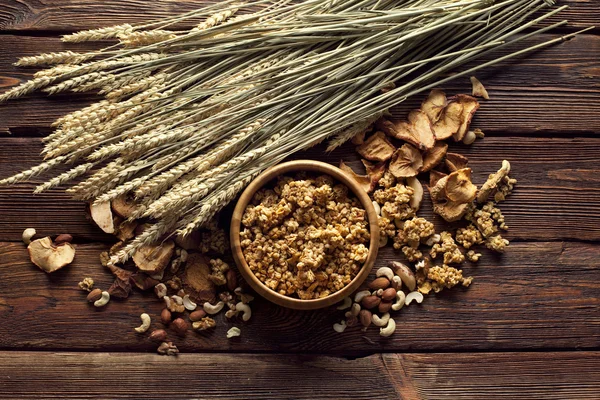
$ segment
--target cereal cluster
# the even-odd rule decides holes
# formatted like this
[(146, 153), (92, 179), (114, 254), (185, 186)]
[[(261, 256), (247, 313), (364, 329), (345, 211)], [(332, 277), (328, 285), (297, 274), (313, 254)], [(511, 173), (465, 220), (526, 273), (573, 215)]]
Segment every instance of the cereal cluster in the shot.
[(246, 262), (257, 278), (271, 289), (283, 295), (307, 299), (323, 298), (343, 288), (351, 282), (367, 259), (370, 236), (366, 212), (356, 198), (350, 196), (349, 189), (341, 184), (336, 184), (330, 176), (322, 175), (313, 179), (304, 176), (279, 178), (274, 188), (259, 190), (245, 211), (242, 220), (241, 244)]

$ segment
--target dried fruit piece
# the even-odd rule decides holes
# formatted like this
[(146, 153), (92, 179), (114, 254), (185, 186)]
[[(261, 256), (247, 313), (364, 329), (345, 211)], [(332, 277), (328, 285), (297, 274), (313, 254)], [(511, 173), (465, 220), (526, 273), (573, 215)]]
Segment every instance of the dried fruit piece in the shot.
[(423, 158), (423, 167), (421, 168), (421, 172), (426, 172), (431, 170), (437, 166), (442, 160), (446, 154), (448, 149), (448, 143), (438, 141), (431, 149), (424, 153)]
[(374, 188), (378, 183), (380, 179), (384, 176), (386, 169), (386, 163), (384, 162), (374, 164), (368, 161), (363, 159), (362, 162), (366, 170), (367, 174), (371, 181), (371, 185), (372, 184)]
[(32, 241), (27, 248), (32, 262), (45, 272), (50, 273), (58, 270), (69, 264), (73, 261), (75, 253), (75, 249), (71, 244), (66, 242), (59, 245), (55, 245), (49, 236)]
[(430, 170), (430, 181), (429, 185), (431, 189), (432, 188), (436, 186), (440, 179), (441, 179), (447, 176), (447, 174), (445, 174), (436, 170), (432, 170), (431, 172)]
[(371, 161), (381, 162), (390, 159), (394, 153), (395, 147), (388, 141), (383, 132), (376, 132), (361, 145), (357, 147), (357, 151), (362, 157)]
[(446, 166), (450, 172), (454, 172), (467, 167), (468, 163), (468, 158), (462, 155), (455, 153), (447, 153), (445, 162)]
[(435, 213), (443, 217), (446, 221), (451, 222), (458, 221), (464, 216), (468, 209), (469, 203), (457, 203), (449, 201), (445, 203), (435, 203), (433, 208)]
[(135, 203), (125, 195), (112, 199), (111, 205), (114, 212), (121, 217), (128, 218), (132, 216), (136, 210)]
[(483, 85), (475, 76), (470, 76), (470, 80), (472, 84), (472, 95), (476, 97), (481, 97), (485, 99), (485, 100), (489, 100), (490, 99), (489, 95), (487, 91)]
[(456, 134), (459, 130), (463, 122), (463, 104), (456, 101), (450, 101), (444, 109), (440, 119), (434, 124), (434, 133), (437, 140), (444, 140)]
[(490, 195), (496, 191), (498, 186), (502, 181), (510, 172), (510, 164), (507, 160), (503, 160), (501, 168), (495, 173), (490, 175), (488, 179), (482, 186), (477, 195), (477, 203), (483, 203), (487, 201)]
[(103, 203), (90, 204), (90, 213), (93, 220), (97, 225), (101, 229), (106, 233), (113, 234), (115, 230), (113, 216), (111, 208), (110, 202), (101, 202)]
[(471, 181), (471, 168), (465, 168), (454, 172), (449, 175), (445, 186), (446, 198), (452, 202), (463, 203), (467, 203), (473, 201), (477, 194), (477, 188)]
[(421, 106), (421, 110), (427, 115), (433, 125), (439, 120), (442, 113), (447, 104), (447, 100), (445, 92), (437, 89), (433, 89), (430, 93), (427, 99), (423, 102)]
[(394, 153), (389, 166), (389, 171), (397, 178), (403, 178), (415, 176), (419, 173), (423, 165), (423, 160), (421, 154), (418, 149), (411, 145), (406, 143)]
[(133, 260), (138, 269), (150, 275), (159, 274), (166, 268), (174, 252), (175, 243), (169, 240), (159, 245), (148, 245), (140, 247), (133, 256)]
[(431, 122), (426, 114), (420, 110), (413, 110), (408, 115), (409, 122), (397, 121), (399, 122), (393, 122), (386, 119), (381, 119), (378, 123), (378, 128), (390, 136), (406, 141), (414, 145), (421, 150), (426, 150), (432, 148), (435, 143), (435, 138)]
[(367, 193), (373, 190), (375, 186), (371, 181), (369, 177), (365, 175), (359, 175), (354, 172), (351, 167), (346, 164), (341, 160), (339, 167), (346, 175), (357, 183), (364, 189)]
[(125, 221), (120, 224), (116, 230), (116, 235), (119, 240), (125, 241), (134, 237), (135, 235), (135, 231), (137, 227), (138, 223), (135, 221)]
[(216, 301), (216, 286), (208, 277), (211, 273), (211, 269), (209, 259), (201, 254), (195, 253), (191, 253), (188, 258), (183, 279), (185, 288), (186, 291), (194, 301), (202, 303), (207, 302), (211, 303)]
[(452, 135), (455, 141), (462, 141), (465, 136), (467, 132), (473, 116), (480, 106), (478, 102), (474, 97), (466, 95), (460, 94), (455, 96), (452, 100), (463, 105), (462, 114), (462, 121), (460, 126), (456, 133)]

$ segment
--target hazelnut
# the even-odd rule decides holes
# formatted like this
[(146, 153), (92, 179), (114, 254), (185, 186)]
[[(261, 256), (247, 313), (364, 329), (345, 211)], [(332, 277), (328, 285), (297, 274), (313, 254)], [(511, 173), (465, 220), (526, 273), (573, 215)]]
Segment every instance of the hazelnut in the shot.
[(228, 290), (232, 292), (237, 288), (237, 276), (234, 270), (230, 269), (229, 269), (226, 274), (227, 286)]
[(173, 321), (171, 325), (176, 333), (177, 334), (181, 336), (185, 336), (189, 327), (188, 323), (183, 319), (182, 318), (178, 318), (174, 320)]
[(397, 291), (393, 288), (388, 288), (384, 290), (381, 296), (382, 300), (388, 302), (386, 301), (391, 301), (395, 299)]
[(171, 322), (172, 318), (171, 312), (167, 309), (166, 308), (162, 310), (160, 317), (161, 322), (166, 325), (167, 324), (168, 324)]
[(378, 311), (381, 313), (386, 313), (392, 308), (390, 307), (394, 304), (391, 302), (381, 302), (378, 306)]
[(371, 295), (373, 296), (368, 296), (362, 299), (361, 303), (363, 308), (366, 309), (372, 309), (378, 306), (381, 302), (381, 298)]
[(55, 244), (67, 243), (71, 243), (73, 239), (72, 235), (68, 234), (61, 234), (57, 236), (54, 241)]
[(388, 288), (390, 285), (390, 281), (385, 277), (379, 277), (371, 282), (368, 287), (373, 290), (384, 289)]
[(203, 309), (199, 309), (189, 314), (189, 317), (192, 322), (196, 322), (199, 321), (207, 315), (205, 311)]
[(370, 326), (370, 325), (372, 322), (372, 315), (371, 311), (365, 310), (361, 310), (359, 314), (360, 321), (363, 326), (366, 327)]
[(158, 342), (162, 342), (166, 340), (167, 336), (167, 332), (163, 329), (160, 329), (152, 331), (149, 337), (150, 340)]
[(93, 303), (98, 300), (102, 297), (102, 290), (97, 288), (95, 289), (94, 289), (89, 293), (87, 297), (87, 301)]

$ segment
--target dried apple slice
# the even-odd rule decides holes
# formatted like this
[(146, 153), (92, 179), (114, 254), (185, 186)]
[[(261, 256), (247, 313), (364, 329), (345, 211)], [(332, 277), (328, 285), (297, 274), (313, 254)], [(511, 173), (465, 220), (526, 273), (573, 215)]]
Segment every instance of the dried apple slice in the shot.
[(430, 172), (430, 187), (433, 188), (438, 182), (438, 181), (447, 176), (448, 175), (440, 171), (432, 170)]
[(468, 210), (469, 203), (457, 203), (449, 201), (444, 203), (434, 203), (433, 208), (434, 212), (439, 215), (443, 218), (448, 222), (452, 222), (460, 220)]
[(418, 149), (411, 145), (406, 143), (394, 153), (389, 166), (389, 171), (397, 178), (403, 178), (415, 176), (419, 173), (423, 165), (423, 160), (421, 154)]
[(431, 149), (424, 153), (423, 158), (423, 166), (420, 172), (426, 172), (431, 170), (437, 166), (442, 160), (447, 153), (448, 145), (444, 142), (437, 142)]
[(386, 163), (384, 162), (379, 163), (375, 164), (371, 163), (368, 161), (363, 159), (362, 162), (366, 170), (367, 175), (370, 179), (372, 187), (371, 190), (373, 190), (378, 183), (380, 179), (384, 176), (386, 169)]
[(434, 133), (437, 140), (444, 140), (456, 134), (460, 128), (463, 122), (463, 104), (456, 101), (451, 101), (444, 109), (440, 119), (434, 124)]
[(454, 172), (467, 167), (468, 163), (468, 158), (460, 154), (454, 153), (447, 153), (445, 163), (446, 166), (450, 172)]
[(453, 202), (460, 203), (468, 203), (474, 200), (477, 194), (477, 188), (471, 181), (471, 168), (465, 168), (454, 172), (449, 175), (445, 187), (445, 191), (447, 199)]
[(427, 115), (430, 120), (433, 125), (439, 120), (442, 113), (447, 104), (447, 100), (446, 95), (443, 91), (437, 89), (433, 89), (430, 93), (427, 99), (423, 102), (421, 106), (421, 110)]
[(413, 130), (415, 139), (416, 139), (414, 144), (422, 150), (427, 150), (432, 148), (436, 142), (432, 124), (427, 114), (420, 110), (414, 110), (409, 113), (408, 118)]
[(357, 183), (368, 193), (372, 190), (371, 185), (371, 181), (369, 177), (365, 175), (359, 175), (354, 172), (351, 167), (346, 164), (342, 161), (340, 161), (339, 168), (349, 177)]
[(371, 161), (381, 162), (390, 159), (396, 149), (387, 139), (383, 132), (376, 132), (361, 145), (357, 147), (357, 152), (364, 158)]
[(462, 122), (459, 128), (455, 134), (453, 134), (454, 141), (462, 141), (465, 136), (467, 132), (473, 116), (480, 106), (478, 102), (474, 97), (466, 95), (459, 94), (451, 100), (463, 105), (462, 115)]
[(490, 99), (489, 95), (487, 91), (483, 85), (475, 76), (470, 76), (470, 80), (472, 84), (472, 95), (476, 97), (481, 97), (485, 99), (485, 100), (489, 100)]

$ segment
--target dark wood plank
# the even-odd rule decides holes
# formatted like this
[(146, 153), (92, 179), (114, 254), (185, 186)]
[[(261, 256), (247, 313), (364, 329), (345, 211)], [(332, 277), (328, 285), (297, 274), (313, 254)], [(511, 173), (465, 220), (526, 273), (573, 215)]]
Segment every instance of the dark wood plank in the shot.
[[(43, 31), (47, 30), (56, 31), (71, 31), (101, 27), (124, 23), (138, 24), (149, 20), (172, 16), (199, 8), (213, 1), (201, 0), (188, 0), (175, 2), (166, 0), (150, 1), (126, 0), (80, 0), (76, 1), (62, 0), (41, 1), (37, 0), (4, 0), (0, 6), (0, 29), (13, 31), (28, 30)], [(599, 11), (598, 5), (592, 0), (566, 0), (559, 2), (559, 5), (568, 5), (570, 8), (548, 19), (546, 23), (551, 24), (566, 19), (570, 20), (570, 27), (577, 28), (600, 24)], [(178, 28), (188, 28), (190, 24), (180, 24)]]
[[(363, 399), (468, 399), (479, 398), (502, 399), (596, 399), (600, 386), (600, 369), (597, 363), (599, 352), (510, 353), (458, 354), (383, 354), (352, 360), (322, 356), (301, 355), (201, 354), (181, 354), (176, 359), (147, 354), (115, 353), (44, 353), (46, 352), (0, 352), (0, 399), (14, 399), (43, 398), (48, 399), (95, 398), (126, 399), (143, 397), (147, 399), (179, 398), (260, 399), (338, 399), (342, 398)], [(167, 371), (177, 371), (176, 376), (168, 379)], [(300, 377), (300, 382), (291, 382)]]
[[(534, 134), (563, 132), (596, 135), (600, 130), (600, 62), (597, 56), (600, 52), (600, 36), (583, 35), (520, 59), (507, 62), (477, 74), (489, 91), (492, 100), (483, 104), (476, 117), (486, 132), (510, 132), (514, 134)], [(19, 135), (38, 135), (48, 133), (50, 124), (59, 116), (85, 106), (91, 97), (66, 95), (49, 98), (39, 94), (0, 105), (0, 134), (8, 132)], [(56, 38), (39, 38), (10, 36), (3, 36), (4, 51), (0, 55), (0, 88), (6, 88), (16, 84), (31, 76), (32, 70), (15, 68), (12, 64), (18, 57), (71, 48)], [(444, 85), (444, 89), (450, 94), (470, 92), (471, 86), (467, 77)], [(425, 95), (415, 97), (395, 108), (394, 113), (399, 116), (405, 116), (407, 111), (418, 106)], [(556, 36), (543, 35), (528, 43), (534, 44)], [(505, 54), (508, 50), (496, 52), (491, 58)]]
[[(248, 323), (226, 321), (223, 315), (218, 316), (215, 330), (205, 333), (189, 332), (185, 339), (179, 338), (171, 332), (169, 336), (184, 352), (199, 351), (272, 351), (356, 355), (380, 351), (441, 351), (568, 348), (591, 349), (600, 347), (600, 268), (597, 261), (600, 256), (600, 245), (578, 243), (544, 242), (540, 243), (513, 243), (501, 258), (485, 252), (478, 265), (464, 265), (464, 273), (476, 277), (470, 289), (459, 288), (426, 298), (422, 305), (410, 306), (395, 314), (398, 327), (395, 335), (386, 339), (380, 337), (376, 327), (363, 334), (358, 326), (349, 328), (341, 335), (333, 331), (332, 325), (344, 316), (334, 308), (311, 312), (299, 312), (278, 307), (261, 299), (252, 302), (253, 316)], [(2, 243), (0, 251), (0, 349), (152, 351), (157, 347), (132, 329), (139, 325), (139, 314), (147, 311), (153, 318), (152, 328), (163, 327), (157, 319), (163, 305), (153, 294), (136, 292), (126, 301), (112, 301), (103, 309), (96, 309), (85, 300), (85, 294), (76, 285), (84, 276), (91, 276), (100, 288), (107, 288), (112, 281), (110, 274), (99, 264), (98, 255), (105, 247), (97, 245), (78, 245), (76, 258), (73, 264), (51, 275), (46, 275), (30, 263), (23, 243)], [(381, 253), (376, 266), (386, 265), (387, 261), (400, 259), (393, 249), (387, 247)], [(225, 333), (232, 325), (242, 328), (242, 336), (236, 341), (226, 340)]]
[[(588, 240), (600, 240), (600, 184), (598, 164), (600, 160), (600, 138), (553, 138), (501, 137), (488, 136), (471, 147), (453, 144), (452, 149), (468, 156), (474, 172), (473, 181), (481, 185), (488, 175), (499, 168), (503, 158), (512, 162), (513, 176), (520, 181), (514, 193), (501, 207), (510, 227), (508, 237), (512, 239), (535, 240), (558, 240), (565, 239)], [(34, 185), (43, 181), (43, 177), (38, 177), (31, 183), (0, 187), (0, 241), (20, 241), (22, 230), (28, 227), (34, 227), (43, 234), (72, 233), (78, 240), (88, 241), (92, 240), (111, 241), (111, 237), (102, 233), (86, 220), (83, 203), (71, 200), (60, 188), (41, 195), (32, 195)], [(0, 177), (8, 176), (39, 162), (40, 141), (34, 138), (0, 138)], [(352, 145), (347, 144), (330, 154), (325, 154), (323, 145), (296, 155), (296, 158), (316, 159), (336, 164), (342, 159), (352, 161), (352, 165), (360, 167), (360, 163)], [(420, 215), (437, 222), (439, 230), (446, 226), (439, 218), (434, 217), (430, 203), (426, 196)], [(484, 129), (483, 121), (476, 121)]]

